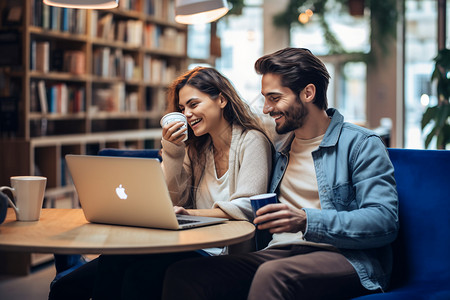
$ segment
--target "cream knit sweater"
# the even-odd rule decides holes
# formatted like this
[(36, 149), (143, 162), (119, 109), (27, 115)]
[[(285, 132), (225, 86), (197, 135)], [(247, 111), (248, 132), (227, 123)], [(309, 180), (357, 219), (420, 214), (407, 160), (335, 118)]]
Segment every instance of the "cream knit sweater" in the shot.
[[(266, 193), (270, 182), (272, 163), (272, 147), (270, 141), (261, 133), (255, 130), (250, 130), (244, 131), (243, 128), (237, 125), (233, 125), (232, 132), (232, 137), (229, 154), (229, 199), (216, 199), (213, 208), (220, 208), (234, 219), (241, 220), (252, 220), (253, 216), (249, 196)], [(192, 182), (199, 182), (198, 178), (201, 174), (192, 174), (191, 167), (191, 163), (184, 145), (179, 146), (163, 139), (162, 144), (163, 148), (162, 155), (163, 160), (162, 167), (172, 200), (174, 205), (187, 203)], [(192, 176), (197, 179), (192, 181)], [(193, 206), (195, 209), (195, 202)]]

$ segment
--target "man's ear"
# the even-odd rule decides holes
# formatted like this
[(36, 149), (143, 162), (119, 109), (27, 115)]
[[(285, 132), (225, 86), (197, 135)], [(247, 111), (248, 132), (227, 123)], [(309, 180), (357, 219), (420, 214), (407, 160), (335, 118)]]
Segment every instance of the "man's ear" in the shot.
[(303, 98), (304, 102), (309, 103), (313, 103), (311, 102), (315, 99), (316, 89), (316, 88), (314, 84), (309, 84), (299, 93), (303, 94)]

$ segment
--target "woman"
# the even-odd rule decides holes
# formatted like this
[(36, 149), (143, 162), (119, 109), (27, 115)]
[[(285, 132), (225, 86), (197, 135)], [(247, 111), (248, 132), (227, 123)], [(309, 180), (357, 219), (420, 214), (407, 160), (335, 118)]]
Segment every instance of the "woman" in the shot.
[[(162, 132), (163, 159), (162, 166), (176, 213), (203, 216), (222, 217), (238, 220), (252, 220), (252, 209), (248, 197), (266, 192), (270, 178), (272, 157), (272, 146), (250, 109), (241, 99), (229, 81), (213, 68), (198, 67), (186, 73), (175, 80), (169, 89), (168, 112), (181, 112), (186, 116), (189, 127), (181, 129), (183, 122), (173, 122), (164, 126)], [(227, 248), (215, 248), (189, 252), (145, 255), (125, 255), (111, 256), (103, 255), (67, 276), (78, 278), (88, 278), (87, 273), (96, 273), (95, 287), (85, 281), (83, 287), (64, 277), (54, 284), (50, 293), (50, 299), (88, 298), (93, 294), (94, 299), (135, 299), (149, 298), (160, 299), (165, 270), (172, 263), (179, 260), (198, 256), (227, 254)], [(186, 142), (182, 142), (186, 129), (189, 137)]]
[[(176, 212), (196, 215), (226, 217), (230, 219), (249, 220), (253, 216), (248, 197), (265, 191), (270, 178), (271, 156), (271, 146), (257, 120), (252, 114), (249, 107), (242, 101), (229, 81), (213, 68), (196, 68), (177, 79), (172, 85), (169, 91), (169, 112), (182, 112), (187, 117), (188, 128), (180, 130), (183, 125), (181, 122), (168, 124), (163, 128), (162, 151), (163, 161), (162, 165), (173, 203), (177, 206)], [(185, 146), (183, 142), (184, 130), (188, 130), (188, 139)], [(188, 211), (181, 207), (197, 209)], [(201, 210), (213, 207), (213, 210)]]

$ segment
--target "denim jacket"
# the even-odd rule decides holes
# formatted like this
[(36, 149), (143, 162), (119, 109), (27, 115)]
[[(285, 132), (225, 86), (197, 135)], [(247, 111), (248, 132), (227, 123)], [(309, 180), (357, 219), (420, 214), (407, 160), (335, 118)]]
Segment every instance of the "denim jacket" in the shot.
[[(394, 169), (382, 140), (374, 133), (364, 128), (345, 122), (343, 117), (336, 109), (328, 109), (327, 113), (332, 119), (323, 139), (318, 149), (312, 152), (317, 180), (321, 209), (303, 208), (307, 215), (307, 227), (304, 233), (304, 239), (311, 242), (331, 244), (337, 248), (348, 260), (356, 270), (363, 286), (370, 290), (380, 289), (384, 290), (388, 286), (392, 265), (392, 256), (390, 244), (396, 238), (399, 226), (398, 219), (398, 200), (394, 175)], [(293, 137), (292, 133), (275, 157), (274, 171), (270, 188), (270, 192), (279, 192), (280, 183), (286, 169), (289, 159), (289, 152)]]

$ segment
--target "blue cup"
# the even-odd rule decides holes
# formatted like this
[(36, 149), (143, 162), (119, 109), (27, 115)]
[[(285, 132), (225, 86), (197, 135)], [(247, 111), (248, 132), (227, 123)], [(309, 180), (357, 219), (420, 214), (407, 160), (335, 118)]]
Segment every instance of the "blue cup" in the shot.
[[(277, 203), (277, 193), (268, 193), (264, 194), (257, 195), (250, 197), (252, 207), (254, 216), (256, 219), (256, 211), (262, 207), (269, 204)], [(272, 234), (267, 230), (261, 230), (256, 227), (255, 237), (256, 245), (256, 250), (260, 250), (265, 248), (272, 239)]]
[(256, 211), (268, 204), (273, 204), (278, 202), (277, 199), (277, 194), (275, 193), (266, 193), (268, 194), (263, 194), (257, 195), (250, 197), (251, 205), (252, 205), (253, 213), (253, 214), (256, 219)]

